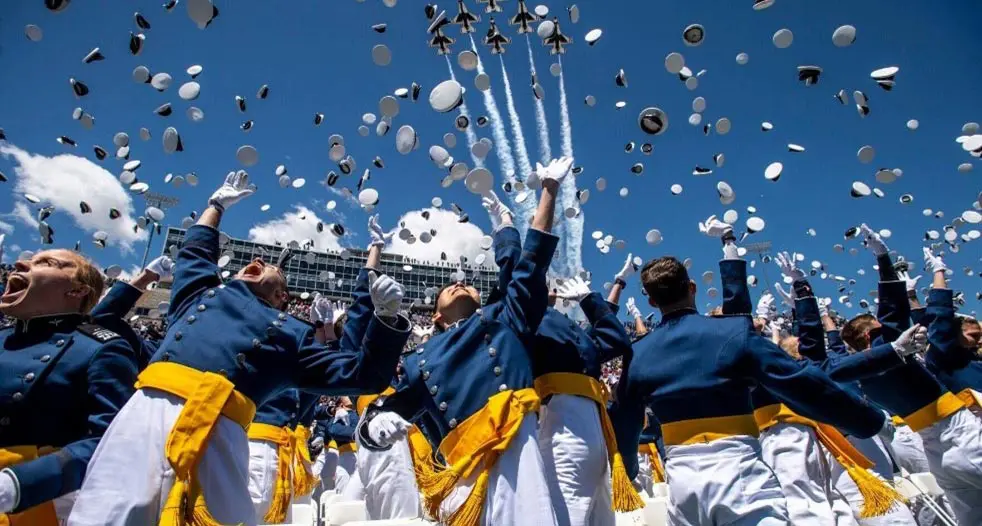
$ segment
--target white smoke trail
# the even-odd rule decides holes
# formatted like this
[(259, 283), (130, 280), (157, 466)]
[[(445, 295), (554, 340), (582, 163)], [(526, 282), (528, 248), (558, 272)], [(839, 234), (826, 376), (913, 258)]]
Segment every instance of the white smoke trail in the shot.
[[(472, 153), (470, 153), (473, 146), (478, 141), (476, 134), (473, 130), (472, 126), (468, 126), (465, 130), (468, 151), (470, 154), (472, 162), (475, 168), (484, 168), (484, 160), (478, 158)], [(451, 60), (448, 55), (444, 55), (447, 63), (451, 78), (456, 82), (456, 79)], [(469, 113), (466, 103), (462, 103), (459, 109), (460, 114), (462, 115), (472, 122)]]
[[(543, 101), (537, 97), (535, 98), (536, 108), (536, 120), (537, 130), (539, 137), (539, 153), (540, 161), (547, 164), (552, 158), (548, 125)], [(530, 68), (530, 73), (534, 78), (536, 74), (536, 69), (531, 45), (529, 36), (526, 35)]]
[[(581, 209), (580, 214), (571, 219), (566, 219), (565, 223), (567, 227), (563, 236), (566, 243), (565, 264), (565, 270), (571, 275), (579, 272), (582, 267), (582, 245), (584, 214)], [(572, 133), (567, 101), (564, 78), (565, 73), (561, 58), (558, 59), (561, 71), (559, 79), (560, 91), (561, 126), (560, 132), (563, 155), (572, 159), (574, 158), (574, 154), (572, 142)], [(570, 175), (563, 182), (559, 198), (560, 208), (564, 210), (575, 205), (577, 191), (575, 177)]]
[[(527, 180), (532, 170), (519, 115), (515, 106), (509, 78), (503, 59), (503, 55), (499, 55), (503, 80), (506, 94), (507, 105), (519, 168), (521, 172), (521, 181)], [(533, 191), (523, 203), (517, 204), (518, 212), (524, 223), (529, 221), (537, 205), (537, 199)]]
[[(486, 108), (488, 112), (494, 140), (494, 147), (505, 181), (512, 183), (516, 182), (515, 173), (515, 165), (503, 120), (499, 111), (491, 89), (482, 92)], [(477, 69), (479, 74), (486, 73), (472, 35), (470, 37), (472, 50), (478, 57)], [(524, 232), (528, 226), (527, 221), (519, 221), (519, 232)]]

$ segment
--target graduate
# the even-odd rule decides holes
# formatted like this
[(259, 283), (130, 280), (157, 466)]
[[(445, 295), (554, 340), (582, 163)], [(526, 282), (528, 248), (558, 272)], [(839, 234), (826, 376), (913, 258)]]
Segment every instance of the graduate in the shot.
[(365, 447), (388, 447), (406, 435), (410, 421), (416, 423), (435, 449), (429, 466), (417, 467), (426, 513), (452, 526), (498, 525), (550, 525), (556, 523), (537, 439), (536, 413), (541, 402), (535, 390), (526, 345), (538, 329), (547, 309), (546, 275), (558, 240), (551, 233), (559, 185), (572, 168), (572, 160), (565, 158), (537, 167), (536, 175), (543, 188), (539, 206), (502, 299), (481, 308), (479, 291), (460, 282), (446, 285), (437, 295), (434, 320), (438, 333), (404, 359), (404, 374), (395, 394), (370, 407), (358, 429)]
[[(550, 304), (554, 305), (558, 299), (578, 302), (590, 324), (586, 330), (550, 305), (529, 348), (536, 391), (542, 400), (540, 412), (539, 444), (550, 485), (550, 491), (559, 526), (613, 524), (615, 511), (631, 511), (643, 506), (624, 470), (606, 410), (607, 398), (606, 388), (600, 381), (601, 365), (630, 351), (630, 341), (622, 323), (617, 319), (615, 311), (625, 280), (637, 270), (629, 253), (624, 267), (615, 277), (613, 286), (606, 301), (578, 276), (566, 281), (550, 294)], [(482, 200), (496, 228), (498, 244), (495, 255), (499, 269), (499, 289), (505, 289), (521, 247), (518, 232), (511, 224), (512, 212), (492, 192)], [(615, 477), (616, 495), (612, 495), (611, 474)]]
[[(630, 443), (637, 449), (647, 403), (661, 424), (665, 450), (665, 471), (670, 493), (670, 514), (673, 524), (785, 524), (789, 521), (784, 495), (779, 482), (762, 458), (750, 396), (753, 387), (763, 386), (798, 413), (833, 423), (859, 436), (873, 436), (884, 426), (884, 416), (860, 399), (840, 389), (818, 369), (800, 364), (775, 345), (756, 333), (744, 317), (704, 317), (695, 310), (696, 287), (681, 262), (669, 256), (650, 261), (641, 271), (641, 280), (651, 305), (662, 312), (662, 320), (649, 334), (635, 344), (622, 373), (614, 413), (622, 450)], [(627, 473), (637, 475), (637, 464), (631, 461)]]
[(28, 260), (16, 260), (0, 301), (0, 311), (14, 322), (0, 330), (0, 449), (0, 523), (15, 526), (57, 526), (67, 520), (74, 498), (74, 493), (81, 485), (97, 445), (114, 418), (132, 394), (137, 372), (136, 355), (127, 339), (108, 329), (90, 322), (86, 316), (99, 299), (104, 287), (104, 279), (97, 267), (78, 253), (62, 249), (39, 251)]
[(331, 395), (377, 392), (387, 386), (410, 329), (408, 319), (398, 313), (403, 287), (384, 275), (373, 280), (371, 293), (375, 310), (363, 340), (342, 343), (339, 351), (314, 341), (314, 327), (281, 312), (289, 297), (282, 270), (257, 258), (226, 284), (220, 280), (217, 262), (220, 251), (218, 225), (227, 209), (254, 192), (244, 171), (230, 173), (189, 232), (176, 258), (167, 334), (149, 366), (139, 375), (137, 393), (128, 401), (98, 446), (69, 521), (69, 525), (180, 524), (192, 520), (199, 524), (258, 523), (248, 492), (248, 441), (246, 430), (261, 405), (285, 389), (296, 388)]

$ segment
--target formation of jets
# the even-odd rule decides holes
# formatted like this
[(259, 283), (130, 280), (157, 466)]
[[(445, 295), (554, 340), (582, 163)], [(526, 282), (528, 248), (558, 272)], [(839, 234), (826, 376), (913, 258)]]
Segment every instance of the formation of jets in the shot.
[[(427, 12), (432, 21), (428, 29), (430, 36), (429, 46), (437, 49), (437, 55), (447, 55), (451, 53), (451, 47), (456, 41), (443, 33), (445, 26), (452, 24), (459, 25), (461, 34), (470, 34), (476, 31), (475, 25), (481, 21), (481, 17), (469, 11), (465, 4), (465, 0), (457, 0), (458, 12), (452, 19), (447, 18), (446, 11), (435, 14), (435, 6), (427, 6)], [(524, 0), (518, 0), (518, 13), (508, 20), (511, 26), (516, 26), (517, 34), (528, 34), (534, 31), (533, 24), (543, 19), (529, 10)], [(572, 43), (572, 38), (561, 32), (558, 18), (554, 17), (552, 21), (553, 32), (543, 37), (543, 44), (549, 48), (552, 55), (565, 54), (565, 46)], [(511, 44), (511, 38), (504, 36), (491, 16), (490, 27), (484, 41), (494, 55), (506, 53), (506, 45)], [(477, 0), (478, 3), (486, 4), (485, 13), (501, 12), (500, 0)], [(569, 11), (572, 20), (575, 6)], [(575, 18), (579, 18), (577, 10)]]

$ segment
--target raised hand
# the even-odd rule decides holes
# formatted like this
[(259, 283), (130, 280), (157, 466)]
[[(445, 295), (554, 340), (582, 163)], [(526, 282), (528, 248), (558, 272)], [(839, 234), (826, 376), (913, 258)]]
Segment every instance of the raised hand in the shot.
[(151, 261), (147, 266), (145, 270), (152, 272), (157, 275), (159, 280), (169, 279), (173, 276), (174, 262), (169, 256), (161, 256)]
[(915, 324), (906, 330), (891, 344), (899, 356), (904, 357), (921, 352), (927, 347), (927, 329), (919, 324)]
[(544, 184), (548, 180), (554, 181), (558, 185), (569, 173), (572, 167), (573, 160), (568, 157), (561, 157), (561, 158), (550, 161), (549, 165), (544, 167), (541, 163), (537, 163), (535, 172), (539, 180)]
[(215, 191), (209, 200), (209, 204), (215, 206), (223, 211), (230, 206), (247, 197), (255, 192), (256, 186), (249, 183), (249, 178), (248, 173), (243, 170), (235, 172), (230, 172), (227, 176), (224, 183)]
[(925, 247), (923, 249), (925, 267), (930, 269), (932, 273), (948, 271), (948, 269), (941, 256), (939, 255), (935, 255), (929, 248)]
[(385, 246), (395, 233), (385, 233), (378, 222), (378, 214), (375, 214), (370, 216), (368, 222), (368, 229), (371, 240), (369, 246), (369, 248), (375, 247), (384, 248)]
[(622, 268), (615, 276), (615, 280), (625, 281), (637, 271), (637, 266), (634, 265), (633, 258), (633, 254), (629, 253)]
[(907, 292), (911, 292), (915, 291), (918, 283), (922, 276), (918, 276), (912, 277), (909, 273), (904, 271), (899, 271), (897, 276), (905, 282)]
[(774, 286), (777, 292), (778, 296), (780, 296), (784, 304), (785, 304), (792, 308), (794, 307), (795, 298), (794, 297), (794, 291), (793, 287), (789, 287), (789, 291), (785, 291), (779, 283), (775, 283)]
[(805, 275), (796, 265), (797, 254), (790, 255), (785, 251), (778, 253), (775, 257), (775, 261), (781, 270), (782, 274), (791, 278), (794, 280), (804, 279)]
[(776, 299), (775, 296), (768, 292), (763, 293), (758, 301), (756, 309), (756, 316), (769, 320), (773, 320), (777, 315)]
[(369, 271), (370, 295), (377, 314), (381, 317), (395, 317), (399, 312), (404, 295), (404, 290), (402, 285), (392, 278), (384, 274), (380, 276), (374, 271)]
[(710, 237), (721, 238), (732, 233), (732, 226), (720, 220), (715, 215), (711, 215), (705, 222), (699, 222), (699, 229), (701, 233)]
[(592, 292), (589, 286), (590, 282), (584, 280), (578, 276), (567, 280), (559, 286), (556, 295), (558, 298), (575, 301), (581, 301)]
[(642, 317), (640, 310), (636, 306), (635, 297), (629, 297), (626, 302), (626, 308), (630, 316), (634, 319)]
[(493, 190), (482, 197), (482, 205), (488, 212), (493, 228), (497, 229), (502, 223), (506, 222), (506, 216), (513, 217), (512, 211), (501, 201)]
[(864, 237), (865, 245), (877, 256), (885, 255), (889, 250), (887, 246), (880, 235), (872, 230), (867, 224), (863, 223), (860, 227), (860, 234)]

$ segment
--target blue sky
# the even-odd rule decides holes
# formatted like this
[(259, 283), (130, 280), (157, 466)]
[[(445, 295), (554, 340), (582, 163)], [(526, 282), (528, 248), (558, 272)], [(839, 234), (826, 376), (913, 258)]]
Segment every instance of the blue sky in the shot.
[[(982, 3), (959, 0), (936, 3), (911, 2), (781, 1), (761, 13), (751, 10), (751, 1), (630, 2), (580, 1), (581, 21), (570, 24), (565, 3), (545, 2), (574, 39), (563, 62), (576, 164), (585, 168), (576, 185), (592, 190), (584, 214), (583, 264), (598, 287), (619, 269), (628, 250), (645, 259), (666, 254), (693, 258), (693, 278), (716, 268), (720, 245), (698, 233), (697, 222), (731, 208), (739, 212), (738, 230), (743, 230), (747, 206), (755, 206), (768, 227), (747, 241), (771, 241), (776, 249), (798, 250), (836, 274), (857, 279), (856, 301), (874, 287), (871, 255), (833, 252), (845, 229), (862, 222), (894, 232), (889, 245), (920, 265), (924, 232), (942, 228), (970, 207), (981, 189), (979, 167), (967, 174), (957, 172), (958, 164), (975, 161), (954, 142), (965, 122), (982, 120), (982, 68), (976, 21), (982, 17)], [(248, 169), (260, 192), (232, 209), (221, 226), (232, 236), (247, 237), (256, 225), (279, 220), (277, 233), (295, 227), (297, 204), (325, 222), (342, 221), (352, 234), (340, 243), (361, 246), (367, 243), (366, 214), (318, 184), (335, 165), (328, 158), (328, 136), (339, 132), (358, 163), (357, 173), (338, 184), (351, 187), (377, 154), (385, 161), (384, 169), (373, 169), (370, 185), (379, 190), (381, 222), (391, 227), (407, 212), (429, 207), (432, 197), (459, 204), (483, 231), (491, 230), (478, 198), (458, 183), (446, 190), (439, 185), (444, 173), (427, 158), (427, 148), (453, 129), (453, 114), (437, 114), (425, 102), (431, 87), (449, 77), (445, 60), (427, 47), (422, 3), (404, 0), (390, 9), (377, 0), (299, 1), (215, 0), (222, 14), (203, 32), (188, 19), (184, 2), (168, 14), (158, 0), (109, 3), (75, 2), (59, 15), (48, 12), (41, 2), (7, 2), (0, 11), (0, 124), (12, 145), (32, 156), (78, 155), (94, 160), (94, 143), (112, 151), (112, 135), (125, 130), (131, 137), (131, 158), (143, 161), (138, 176), (155, 190), (182, 199), (167, 215), (171, 225), (203, 205), (228, 171), (239, 168), (234, 151), (245, 143), (257, 147), (261, 162)], [(496, 21), (513, 42), (504, 58), (533, 166), (539, 151), (525, 40), (504, 22), (517, 10), (517, 0), (506, 0)], [(101, 264), (139, 265), (143, 241), (117, 242), (101, 252), (90, 243), (92, 227), (61, 208), (49, 219), (57, 246), (73, 246), (76, 240)], [(18, 191), (17, 157), (0, 157), (0, 169), (9, 179), (0, 195), (8, 260), (21, 250), (38, 249), (37, 231), (11, 212), (27, 203)], [(402, 101), (391, 132), (383, 138), (358, 136), (362, 113), (378, 113), (378, 99), (416, 81), (424, 87), (419, 103)], [(966, 310), (979, 310), (980, 241), (974, 241), (946, 258), (954, 273), (952, 285), (966, 292)], [(558, 79), (547, 71), (553, 59), (533, 34), (532, 40), (555, 156), (561, 152)], [(706, 135), (686, 122), (695, 96), (706, 98), (705, 122), (727, 117), (734, 123), (729, 135)], [(707, 70), (694, 92), (665, 70), (663, 57), (674, 50), (683, 54), (692, 71)], [(669, 130), (658, 138), (643, 135), (637, 125), (637, 113), (646, 106), (658, 106), (669, 114)], [(163, 93), (131, 81), (131, 70), (141, 64), (173, 76), (173, 85)], [(470, 73), (454, 63), (472, 117), (489, 113)], [(203, 65), (201, 98), (190, 104), (176, 96), (189, 65)], [(480, 48), (502, 118), (508, 119), (499, 61)], [(872, 113), (864, 119), (832, 98), (839, 89), (865, 91)], [(131, 56), (126, 45), (138, 10), (152, 23), (141, 56)], [(394, 150), (395, 130), (404, 123), (416, 127), (422, 147), (405, 157)], [(70, 178), (71, 158), (49, 164), (35, 157), (33, 178)], [(900, 66), (896, 89), (885, 93), (868, 76), (874, 68)], [(627, 242), (627, 250), (600, 255), (590, 235), (595, 229)], [(186, 151), (165, 156), (160, 140), (167, 125), (179, 129)], [(308, 182), (301, 190), (279, 187), (272, 172), (279, 163)], [(833, 47), (831, 33), (843, 23), (856, 26), (859, 38), (850, 48)], [(825, 68), (819, 83), (808, 88), (796, 80), (796, 66), (807, 63)], [(706, 27), (706, 41), (695, 49), (682, 44), (682, 29), (692, 22)], [(850, 198), (848, 189), (855, 179), (883, 189), (887, 197)], [(164, 185), (163, 175), (195, 171), (202, 181), (197, 187)], [(379, 42), (390, 46), (394, 58), (387, 68), (372, 64), (371, 47)], [(902, 168), (904, 176), (892, 184), (876, 184), (873, 174), (880, 168)], [(723, 179), (738, 195), (732, 206), (720, 205), (714, 188)], [(726, 165), (701, 178), (690, 174), (696, 165), (711, 167), (715, 153), (725, 153)], [(770, 36), (781, 27), (794, 31), (793, 46), (777, 50)], [(95, 128), (86, 130), (70, 116), (77, 105), (96, 117)], [(81, 199), (120, 199), (124, 192), (83, 188)], [(777, 160), (786, 166), (777, 184), (763, 179), (764, 167)], [(78, 101), (71, 92), (69, 76), (86, 82), (92, 93)], [(624, 144), (652, 142), (653, 155), (624, 154)], [(871, 164), (859, 164), (855, 152), (866, 144), (878, 152)], [(450, 154), (471, 164), (463, 132)], [(37, 24), (45, 33), (40, 43), (23, 37), (25, 24)], [(108, 60), (84, 65), (81, 58), (98, 45)], [(644, 240), (650, 228), (660, 228), (665, 241), (652, 248)], [(488, 16), (475, 1), (466, 4), (482, 16), (476, 37), (488, 30)], [(582, 38), (592, 28), (602, 28), (605, 36), (592, 48)], [(206, 112), (204, 121), (193, 124), (184, 113), (191, 104)], [(454, 25), (445, 32), (457, 40), (453, 56), (469, 46)], [(834, 283), (814, 281), (819, 295), (837, 297)], [(154, 107), (171, 101), (175, 112), (166, 119), (153, 114)], [(118, 176), (123, 163), (110, 157), (98, 165)], [(504, 179), (493, 151), (487, 161), (499, 185)], [(62, 134), (77, 140), (79, 148), (66, 148), (53, 140)], [(614, 86), (618, 68), (626, 70), (629, 87)], [(945, 212), (943, 220), (921, 215), (924, 207)], [(233, 96), (245, 96), (249, 111), (239, 113)], [(733, 58), (740, 52), (749, 53), (749, 64), (739, 67)], [(43, 186), (65, 200), (66, 185)], [(256, 90), (268, 83), (270, 98), (257, 101)], [(607, 179), (607, 190), (599, 193), (594, 185), (598, 176)], [(805, 153), (788, 153), (787, 142), (805, 146)], [(256, 123), (247, 135), (238, 126), (248, 118)], [(646, 164), (641, 177), (629, 172), (635, 162)], [(897, 202), (904, 192), (916, 197), (910, 206)], [(387, 22), (387, 33), (376, 34), (370, 25)], [(146, 143), (137, 137), (141, 126), (153, 133)], [(312, 124), (315, 111), (326, 115), (321, 127)], [(678, 197), (668, 191), (673, 182), (685, 187)], [(456, 3), (442, 0), (441, 7), (454, 15)], [(599, 100), (592, 109), (582, 102), (588, 94)], [(761, 121), (774, 123), (774, 131), (761, 133)], [(492, 137), (491, 126), (476, 130), (479, 137)], [(136, 197), (133, 214), (143, 213), (143, 201)], [(333, 198), (341, 215), (324, 210)], [(916, 132), (906, 129), (908, 119), (920, 121)], [(514, 152), (511, 122), (504, 122)], [(779, 274), (772, 264), (767, 271), (771, 281)], [(627, 198), (617, 196), (621, 186), (631, 190)]]

